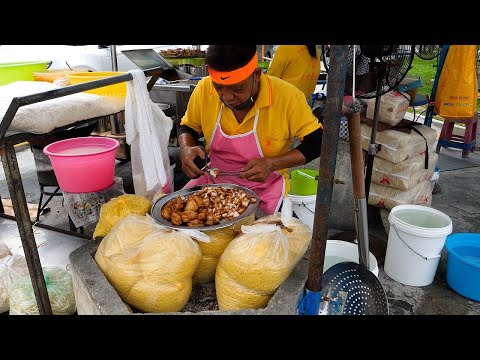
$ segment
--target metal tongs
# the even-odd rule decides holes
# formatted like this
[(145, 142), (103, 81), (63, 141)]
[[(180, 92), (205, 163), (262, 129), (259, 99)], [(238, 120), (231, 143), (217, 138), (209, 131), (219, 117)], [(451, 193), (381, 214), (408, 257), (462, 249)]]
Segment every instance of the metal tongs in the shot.
[(204, 166), (201, 170), (207, 172), (209, 176), (215, 178), (220, 175), (225, 176), (238, 176), (244, 172), (242, 171), (227, 171), (216, 168), (210, 167), (208, 164)]
[(222, 170), (218, 168), (210, 167), (208, 163), (209, 159), (204, 148), (201, 146), (202, 149), (205, 153), (205, 159), (203, 160), (199, 157), (197, 156), (194, 160), (195, 165), (202, 171), (207, 172), (207, 173), (211, 178), (215, 178), (220, 175), (225, 176), (238, 176), (244, 172), (241, 170)]

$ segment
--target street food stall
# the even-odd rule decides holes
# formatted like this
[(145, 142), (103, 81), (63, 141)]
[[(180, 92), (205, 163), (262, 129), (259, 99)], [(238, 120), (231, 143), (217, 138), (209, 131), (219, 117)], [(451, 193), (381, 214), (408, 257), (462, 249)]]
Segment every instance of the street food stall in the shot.
[[(153, 200), (152, 211), (144, 211), (148, 207), (143, 205), (138, 213), (124, 213), (126, 198), (116, 199), (104, 206), (112, 211), (108, 215), (117, 215), (117, 222), (111, 223), (101, 235), (105, 236), (94, 253), (94, 259), (100, 269), (124, 300), (141, 312), (173, 312), (181, 310), (190, 297), (193, 277), (201, 282), (207, 271), (197, 274), (201, 263), (210, 271), (208, 280), (212, 281), (211, 270), (217, 268), (217, 294), (221, 310), (234, 310), (241, 306), (256, 309), (265, 307), (280, 285), (287, 279), (303, 256), (311, 240), (312, 249), (309, 262), (310, 266), (306, 287), (297, 295), (301, 296), (306, 289), (307, 295), (318, 294), (322, 287), (321, 282), (334, 174), (339, 125), (337, 120), (341, 117), (345, 68), (341, 61), (347, 52), (338, 46), (337, 58), (333, 57), (329, 94), (332, 100), (327, 103), (326, 127), (323, 141), (313, 231), (298, 219), (292, 218), (291, 207), (285, 205), (281, 213), (257, 219), (251, 218), (259, 198), (249, 189), (242, 189), (231, 184), (207, 185), (192, 189), (183, 194), (176, 192)], [(2, 158), (16, 214), (16, 219), (29, 268), (40, 313), (52, 314), (26, 203), (13, 145), (15, 141), (7, 132), (18, 110), (23, 106), (74, 94), (78, 92), (131, 80), (131, 73), (31, 95), (14, 98), (0, 126), (0, 139), (2, 146)], [(152, 260), (157, 275), (165, 281), (158, 288), (158, 281), (141, 276), (146, 281), (139, 281), (136, 267), (132, 272), (116, 272), (121, 261), (110, 263), (106, 252), (123, 249), (124, 244), (136, 247), (142, 264), (151, 264), (145, 260)], [(225, 229), (230, 229), (229, 242), (237, 235), (244, 237), (243, 241), (222, 243), (221, 256), (206, 253), (201, 243), (210, 243), (213, 237)], [(260, 268), (249, 266), (259, 264), (258, 259), (271, 251), (271, 242), (284, 244), (276, 246), (270, 261), (262, 261)], [(246, 291), (239, 292), (238, 275), (249, 282)], [(166, 267), (157, 267), (163, 252), (172, 253), (170, 257), (161, 261)], [(157, 241), (144, 241), (140, 228)], [(235, 227), (240, 221), (249, 219), (242, 226), (242, 235)], [(133, 288), (125, 288), (130, 282), (124, 279), (135, 279)], [(146, 300), (154, 293), (157, 297), (153, 304)], [(253, 270), (248, 277), (243, 276), (245, 269)], [(139, 270), (152, 272), (148, 265)], [(173, 256), (180, 250), (186, 256)], [(123, 251), (117, 251), (119, 256), (129, 255)], [(375, 276), (361, 273), (360, 278)], [(201, 222), (204, 232), (196, 229)], [(133, 208), (139, 208), (135, 198)], [(359, 271), (363, 268), (355, 268), (350, 271)], [(138, 262), (130, 263), (134, 267)]]
[[(38, 305), (39, 314), (52, 314), (52, 311), (40, 260), (32, 222), (30, 218), (23, 185), (14, 146), (32, 139), (53, 135), (58, 132), (77, 127), (90, 122), (94, 119), (120, 111), (124, 107), (119, 101), (99, 96), (86, 96), (78, 93), (106, 86), (121, 83), (132, 79), (132, 75), (128, 73), (121, 75), (65, 87), (51, 87), (47, 90), (38, 92), (22, 89), (18, 90), (18, 96), (10, 96), (11, 100), (0, 124), (0, 153), (15, 215), (14, 219), (4, 214), (3, 205), (0, 209), (0, 216), (2, 220), (2, 229), (12, 221), (16, 223), (24, 252)], [(45, 110), (50, 104), (50, 109), (47, 113), (59, 119), (58, 123), (35, 122), (35, 110), (40, 106)], [(38, 227), (60, 232), (85, 239), (87, 236), (36, 223)], [(33, 125), (38, 126), (22, 128), (26, 124), (17, 122), (22, 116)], [(86, 102), (79, 102), (75, 112), (70, 111), (76, 99), (88, 99)], [(58, 108), (56, 99), (68, 99)], [(145, 71), (148, 76), (155, 74), (158, 70)], [(71, 115), (62, 117), (58, 116), (57, 110), (61, 113)], [(91, 112), (86, 111), (87, 107)]]

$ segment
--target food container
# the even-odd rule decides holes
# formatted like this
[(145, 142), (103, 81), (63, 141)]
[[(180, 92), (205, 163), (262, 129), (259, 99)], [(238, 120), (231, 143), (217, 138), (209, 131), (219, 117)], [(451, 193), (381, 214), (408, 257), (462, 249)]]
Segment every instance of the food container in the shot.
[[(125, 72), (75, 72), (67, 74), (69, 80), (71, 85), (73, 85), (95, 80), (104, 79), (104, 78), (126, 74)], [(104, 96), (121, 97), (125, 97), (127, 89), (126, 82), (122, 82), (117, 84), (105, 86), (90, 90), (84, 92), (86, 93), (95, 94)]]
[(293, 170), (290, 175), (290, 186), (291, 184), (290, 194), (295, 195), (303, 195), (301, 196), (315, 195), (317, 192), (318, 182), (318, 178), (319, 172), (315, 170), (309, 169), (301, 169), (297, 170)]
[(113, 184), (115, 167), (115, 159), (116, 151), (120, 144), (117, 140), (105, 137), (81, 137), (68, 139), (55, 142), (46, 146), (43, 151), (50, 159), (56, 177), (62, 192), (81, 193), (94, 192), (105, 189)]
[(447, 251), (446, 278), (447, 284), (456, 292), (465, 297), (475, 301), (480, 301), (480, 233), (456, 233), (448, 236), (445, 245)]
[(84, 72), (89, 70), (87, 69), (79, 69), (75, 70), (63, 69), (58, 69), (54, 70), (48, 70), (41, 72), (34, 72), (33, 75), (33, 80), (36, 81), (40, 81), (49, 82), (53, 83), (56, 80), (63, 77), (67, 77), (67, 74), (69, 74), (77, 72)]
[[(204, 231), (221, 229), (232, 225), (254, 213), (255, 213), (259, 203), (259, 199), (257, 195), (253, 190), (234, 184), (221, 183), (217, 184), (210, 183), (208, 184), (195, 186), (170, 193), (156, 200), (152, 206), (151, 215), (154, 220), (161, 225), (169, 227), (177, 230), (186, 229), (193, 229)], [(162, 208), (171, 200), (179, 196), (185, 199), (206, 187), (218, 188), (221, 187), (228, 189), (243, 190), (247, 195), (254, 198), (255, 202), (249, 204), (245, 211), (237, 217), (230, 220), (226, 218), (221, 219), (219, 224), (198, 227), (190, 227), (186, 225), (175, 225), (170, 221), (164, 218), (161, 214)]]
[(262, 69), (263, 72), (266, 72), (269, 67), (270, 63), (269, 61), (259, 61), (258, 63), (258, 67)]
[(39, 61), (37, 62), (20, 62), (0, 63), (0, 85), (5, 85), (17, 81), (34, 81), (34, 72), (39, 72), (46, 71), (49, 62), (45, 61)]

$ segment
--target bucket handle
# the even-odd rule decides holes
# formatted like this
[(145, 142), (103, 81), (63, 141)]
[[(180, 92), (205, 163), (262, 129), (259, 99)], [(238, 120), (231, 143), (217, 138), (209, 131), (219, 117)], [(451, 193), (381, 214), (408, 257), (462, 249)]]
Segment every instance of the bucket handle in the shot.
[(423, 258), (423, 259), (428, 260), (439, 258), (440, 258), (441, 254), (442, 253), (435, 255), (430, 255), (426, 256), (421, 254), (416, 251), (405, 242), (400, 236), (394, 224), (391, 224), (397, 235), (400, 240), (411, 250), (416, 254)]
[(302, 200), (302, 203), (301, 203), (307, 210), (313, 214), (315, 214), (315, 212), (308, 208), (304, 202)]

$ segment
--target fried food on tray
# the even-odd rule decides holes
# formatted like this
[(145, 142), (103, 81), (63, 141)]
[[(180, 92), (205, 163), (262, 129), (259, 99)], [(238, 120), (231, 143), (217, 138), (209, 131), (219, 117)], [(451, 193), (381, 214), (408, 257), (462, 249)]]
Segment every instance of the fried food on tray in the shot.
[(206, 52), (205, 50), (201, 50), (193, 48), (175, 48), (177, 49), (172, 49), (160, 50), (159, 53), (162, 56), (168, 58), (189, 57), (201, 56), (205, 56)]
[(222, 219), (231, 220), (241, 215), (251, 203), (257, 202), (255, 196), (247, 194), (243, 189), (220, 187), (214, 187), (208, 186), (185, 198), (181, 196), (177, 196), (166, 203), (161, 210), (161, 216), (175, 225), (185, 225), (189, 227), (199, 227), (215, 225), (219, 223)]

